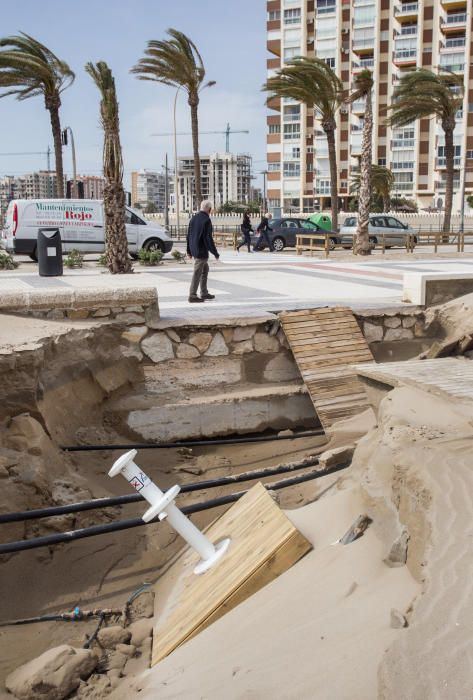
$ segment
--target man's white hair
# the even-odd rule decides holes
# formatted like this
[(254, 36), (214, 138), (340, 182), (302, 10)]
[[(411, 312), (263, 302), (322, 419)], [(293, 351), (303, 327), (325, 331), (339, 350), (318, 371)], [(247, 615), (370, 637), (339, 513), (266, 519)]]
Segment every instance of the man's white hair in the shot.
[(213, 207), (213, 202), (210, 200), (205, 200), (201, 202), (200, 209), (202, 211), (209, 212)]
[(266, 212), (265, 214), (265, 218), (272, 218), (272, 214), (270, 212)]

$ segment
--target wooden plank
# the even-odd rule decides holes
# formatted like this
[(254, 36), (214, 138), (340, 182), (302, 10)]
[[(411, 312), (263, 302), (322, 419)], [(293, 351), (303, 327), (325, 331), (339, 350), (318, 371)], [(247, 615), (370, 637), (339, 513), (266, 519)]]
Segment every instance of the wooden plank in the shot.
[(198, 558), (194, 552), (187, 549), (155, 584), (155, 621), (153, 643), (152, 666), (175, 649), (291, 566), (311, 548), (311, 544), (302, 536), (275, 503), (262, 484), (257, 484), (223, 515), (207, 529), (207, 535), (212, 542), (217, 542), (225, 537), (231, 537), (229, 549), (218, 564), (201, 576), (197, 576), (192, 572)]
[(368, 402), (365, 390), (354, 370), (349, 366), (354, 363), (366, 363), (373, 362), (373, 357), (359, 326), (351, 310), (345, 307), (337, 307), (333, 309), (328, 308), (288, 312), (280, 315), (282, 326), (302, 376), (323, 426), (328, 427), (336, 420), (359, 413), (367, 408)]

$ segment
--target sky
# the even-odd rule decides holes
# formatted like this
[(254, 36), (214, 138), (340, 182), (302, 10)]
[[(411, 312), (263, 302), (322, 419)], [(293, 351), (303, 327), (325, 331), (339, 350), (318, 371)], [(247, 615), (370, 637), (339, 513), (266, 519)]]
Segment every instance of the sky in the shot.
[[(14, 35), (21, 31), (32, 35), (68, 63), (76, 75), (75, 83), (62, 94), (61, 124), (72, 128), (76, 146), (77, 170), (79, 174), (101, 174), (102, 134), (99, 122), (99, 92), (83, 68), (88, 61), (105, 60), (114, 73), (120, 107), (120, 125), (125, 168), (125, 186), (130, 188), (130, 171), (141, 168), (160, 170), (166, 151), (171, 165), (173, 161), (173, 138), (152, 136), (152, 134), (173, 131), (173, 104), (175, 89), (153, 82), (141, 81), (129, 73), (130, 68), (142, 57), (148, 41), (166, 38), (166, 29), (174, 28), (184, 32), (195, 42), (204, 60), (207, 80), (216, 80), (216, 85), (202, 92), (199, 113), (201, 131), (224, 130), (228, 121), (233, 129), (249, 130), (250, 134), (235, 134), (230, 137), (230, 151), (250, 153), (253, 157), (255, 175), (264, 168), (266, 159), (265, 95), (260, 90), (266, 76), (266, 0), (80, 0), (68, 3), (63, 0), (2, 0), (2, 37)], [(53, 146), (49, 117), (41, 97), (35, 97), (21, 102), (10, 96), (0, 100), (0, 175), (23, 173), (46, 168), (46, 149)], [(202, 135), (200, 139), (200, 154), (226, 150), (224, 134)], [(177, 110), (177, 131), (190, 132), (190, 113), (185, 94), (179, 94)], [(185, 156), (192, 153), (191, 136), (179, 136), (178, 153)], [(64, 168), (69, 175), (73, 171), (70, 146), (64, 149)], [(8, 156), (4, 153), (39, 152), (39, 155)]]

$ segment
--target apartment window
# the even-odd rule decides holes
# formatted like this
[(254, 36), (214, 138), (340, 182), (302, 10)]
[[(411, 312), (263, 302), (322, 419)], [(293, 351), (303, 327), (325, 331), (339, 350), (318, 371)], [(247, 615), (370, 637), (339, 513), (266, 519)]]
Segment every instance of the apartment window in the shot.
[(284, 168), (283, 172), (285, 177), (299, 177), (300, 175), (300, 163), (290, 162), (288, 163), (284, 163)]
[(448, 48), (465, 47), (466, 43), (466, 38), (464, 37), (454, 37), (450, 38), (447, 38), (446, 41), (446, 48)]
[(374, 25), (375, 18), (376, 14), (376, 10), (374, 5), (369, 5), (367, 6), (355, 8), (354, 13), (354, 26), (367, 25)]
[(276, 21), (280, 20), (281, 16), (281, 14), (279, 10), (275, 10), (277, 11), (270, 11), (268, 14), (268, 20), (271, 21)]
[(317, 0), (316, 7), (316, 11), (317, 15), (327, 14), (335, 12), (336, 8), (336, 0)]
[(414, 161), (415, 159), (413, 150), (397, 150), (392, 152), (392, 162), (391, 166), (393, 170), (413, 170), (414, 166)]
[(414, 176), (413, 172), (401, 172), (394, 174), (395, 182), (393, 188), (394, 192), (404, 190), (412, 190), (413, 188)]
[(268, 172), (276, 172), (280, 171), (281, 167), (281, 163), (279, 162), (270, 162), (272, 163), (268, 163)]
[(299, 24), (301, 21), (301, 8), (290, 9), (284, 10), (284, 25), (295, 24)]
[(269, 134), (278, 134), (281, 132), (281, 128), (280, 124), (270, 124), (269, 127)]
[(386, 158), (379, 158), (378, 161), (378, 165), (381, 166), (386, 167)]
[(440, 66), (448, 71), (463, 71), (465, 64), (465, 52), (457, 52), (459, 53), (445, 54), (440, 54)]
[(296, 47), (289, 47), (284, 49), (284, 60), (285, 62), (289, 61), (295, 57), (301, 55), (301, 50), (300, 46)]
[(280, 207), (280, 199), (270, 199), (268, 200), (270, 208), (271, 207)]
[(284, 124), (284, 140), (296, 140), (300, 139), (300, 126), (299, 122), (294, 124)]
[(300, 146), (294, 146), (291, 144), (284, 144), (283, 151), (283, 160), (292, 160), (300, 158)]
[(469, 159), (473, 159), (473, 150), (467, 150), (466, 153), (466, 158)]
[(300, 105), (291, 105), (284, 107), (283, 117), (285, 122), (299, 121), (301, 117), (300, 112)]
[(329, 57), (324, 59), (325, 63), (331, 68), (334, 69), (336, 66), (336, 61), (335, 57)]
[[(445, 145), (438, 145), (438, 154), (437, 165), (440, 167), (446, 167), (446, 162)], [(454, 166), (458, 168), (461, 162), (461, 145), (454, 145)]]
[(360, 48), (372, 46), (374, 45), (374, 28), (369, 28), (363, 29), (355, 29), (353, 37), (353, 46)]

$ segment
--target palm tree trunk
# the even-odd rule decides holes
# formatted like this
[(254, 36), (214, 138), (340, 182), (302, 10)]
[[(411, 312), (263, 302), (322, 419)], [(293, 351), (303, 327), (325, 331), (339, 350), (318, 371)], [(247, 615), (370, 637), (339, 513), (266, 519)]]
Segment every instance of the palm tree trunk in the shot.
[[(453, 199), (454, 167), (454, 142), (453, 133), (454, 127), (442, 124), (445, 134), (445, 152), (446, 174), (445, 214), (443, 224), (443, 233), (447, 234), (451, 232), (451, 219)], [(444, 237), (444, 242), (448, 242), (448, 238)]]
[(199, 100), (197, 95), (189, 97), (189, 103), (191, 110), (191, 124), (193, 148), (194, 167), (195, 179), (195, 193), (196, 199), (195, 208), (197, 210), (202, 200), (201, 175), (201, 169), (199, 151), (198, 113), (198, 106)]
[(326, 135), (328, 147), (331, 187), (331, 199), (332, 221), (332, 230), (336, 232), (338, 229), (338, 182), (337, 159), (335, 139), (335, 121), (321, 124)]
[(63, 164), (62, 151), (61, 130), (59, 114), (59, 108), (60, 104), (55, 103), (47, 107), (49, 111), (54, 144), (56, 177), (57, 182), (56, 185), (58, 198), (64, 198), (64, 181)]
[(105, 248), (108, 268), (111, 274), (132, 272), (132, 266), (128, 254), (128, 246), (124, 213), (125, 211), (125, 194), (122, 184), (107, 180), (104, 189), (104, 195), (103, 199), (104, 205), (105, 227)]
[(369, 240), (369, 219), (371, 199), (371, 175), (372, 153), (372, 133), (373, 125), (372, 102), (372, 94), (370, 89), (366, 95), (366, 106), (362, 140), (362, 152), (360, 166), (360, 179), (358, 219), (355, 244), (354, 247), (354, 254), (363, 255), (367, 255), (371, 254), (371, 248)]
[(388, 213), (390, 210), (390, 197), (389, 193), (385, 193), (382, 197), (383, 201), (383, 213)]

